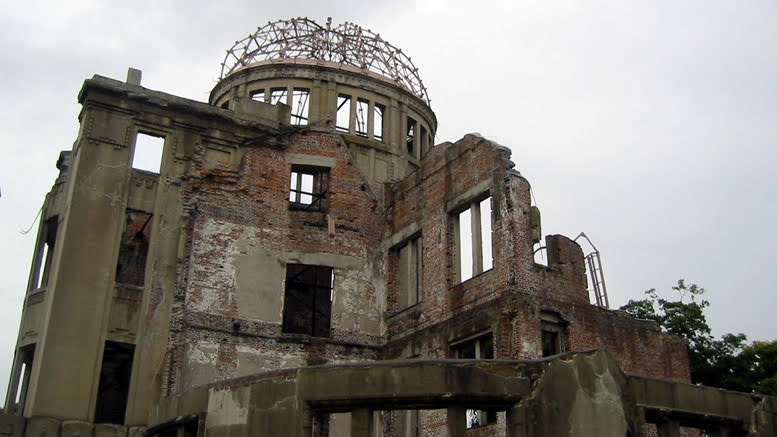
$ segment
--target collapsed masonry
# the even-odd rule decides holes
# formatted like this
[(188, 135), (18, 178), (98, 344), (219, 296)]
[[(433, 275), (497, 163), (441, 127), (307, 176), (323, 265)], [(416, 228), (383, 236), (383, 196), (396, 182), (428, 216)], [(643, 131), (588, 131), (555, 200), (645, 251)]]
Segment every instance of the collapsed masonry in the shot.
[[(432, 146), (437, 124), (416, 68), (387, 42), (353, 24), (323, 28), (307, 19), (273, 22), (229, 51), (223, 77), (205, 104), (141, 87), (139, 71), (131, 70), (126, 83), (97, 76), (86, 80), (79, 94), (81, 127), (72, 151), (59, 155), (60, 175), (44, 203), (4, 414), (0, 419), (6, 434), (16, 436), (261, 435), (518, 436), (679, 434), (681, 425), (727, 435), (775, 435), (775, 401), (689, 386), (688, 353), (683, 339), (660, 333), (656, 324), (590, 304), (583, 253), (576, 243), (561, 235), (546, 236), (547, 266), (534, 263), (534, 248), (540, 241), (539, 212), (530, 204), (529, 183), (514, 169), (509, 150), (476, 135)], [(144, 147), (157, 152), (152, 163), (145, 163)], [(607, 351), (574, 355), (558, 354), (592, 349)]]

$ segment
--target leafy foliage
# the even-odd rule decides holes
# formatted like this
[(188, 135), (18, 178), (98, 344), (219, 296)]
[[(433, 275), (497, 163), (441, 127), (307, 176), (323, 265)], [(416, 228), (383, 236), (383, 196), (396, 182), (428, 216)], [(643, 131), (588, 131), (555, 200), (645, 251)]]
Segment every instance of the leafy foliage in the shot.
[(704, 312), (710, 303), (701, 297), (706, 290), (695, 284), (688, 284), (681, 278), (672, 289), (678, 296), (677, 300), (671, 300), (661, 297), (654, 288), (646, 291), (647, 298), (639, 300), (631, 300), (620, 308), (638, 318), (656, 321), (663, 331), (682, 336), (687, 339), (692, 382), (732, 390), (777, 395), (777, 340), (769, 342), (757, 342), (747, 345), (747, 337), (743, 334), (725, 334), (719, 340), (713, 337)]

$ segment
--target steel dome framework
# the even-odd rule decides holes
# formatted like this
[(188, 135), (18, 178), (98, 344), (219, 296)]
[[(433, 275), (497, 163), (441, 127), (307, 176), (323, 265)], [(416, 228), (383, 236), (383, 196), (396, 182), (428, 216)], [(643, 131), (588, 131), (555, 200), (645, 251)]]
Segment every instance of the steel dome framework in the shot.
[(286, 20), (279, 20), (258, 28), (254, 33), (236, 42), (227, 52), (222, 65), (220, 80), (241, 68), (257, 62), (300, 58), (304, 59), (325, 61), (352, 66), (386, 77), (429, 103), (428, 93), (421, 80), (417, 69), (408, 56), (375, 33), (352, 23), (346, 22), (332, 29), (330, 17), (324, 27), (307, 18), (297, 18)]

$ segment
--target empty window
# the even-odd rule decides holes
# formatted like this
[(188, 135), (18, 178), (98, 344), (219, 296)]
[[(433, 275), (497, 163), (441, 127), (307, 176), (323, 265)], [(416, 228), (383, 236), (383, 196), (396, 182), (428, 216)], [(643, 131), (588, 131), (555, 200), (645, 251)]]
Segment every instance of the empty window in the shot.
[(106, 341), (103, 356), (97, 395), (94, 423), (103, 423), (123, 424), (125, 416), (134, 351), (134, 345), (110, 341)]
[(152, 214), (140, 211), (128, 209), (125, 215), (125, 226), (121, 238), (119, 252), (116, 269), (116, 282), (126, 284), (138, 286), (143, 286), (152, 225)]
[(338, 95), (337, 101), (336, 116), (336, 130), (343, 132), (350, 132), (351, 98), (349, 95)]
[(154, 136), (142, 133), (138, 133), (136, 137), (132, 163), (132, 168), (134, 169), (156, 173), (160, 173), (164, 141), (163, 137)]
[(409, 241), (398, 249), (398, 264), (399, 308), (404, 308), (416, 304), (421, 300), (422, 280), (421, 270), (422, 268), (422, 239), (418, 237)]
[(287, 104), (287, 88), (272, 88), (270, 95), (270, 103), (274, 105), (280, 103)]
[(367, 137), (368, 133), (369, 101), (362, 99), (357, 99), (356, 108), (356, 118), (355, 133), (360, 136)]
[(255, 101), (264, 102), (265, 102), (265, 94), (264, 89), (259, 89), (251, 92), (251, 99)]
[(385, 111), (385, 106), (375, 103), (373, 110), (373, 138), (379, 141), (383, 141), (383, 131), (384, 129), (383, 122)]
[(545, 357), (559, 354), (565, 351), (565, 347), (566, 337), (565, 333), (566, 329), (566, 323), (560, 316), (552, 312), (543, 311), (541, 314), (541, 330), (542, 356)]
[(292, 93), (291, 112), (291, 124), (298, 125), (308, 125), (309, 98), (310, 93), (309, 89), (303, 88), (294, 88)]
[(416, 122), (413, 118), (407, 117), (407, 124), (406, 143), (407, 151), (411, 156), (415, 156), (416, 146), (415, 148), (416, 132)]
[(30, 287), (30, 291), (40, 288), (46, 287), (48, 282), (53, 259), (55, 245), (58, 226), (58, 217), (54, 216), (46, 221), (43, 227), (41, 237), (43, 240), (40, 244), (35, 262), (34, 269), (33, 282)]
[(329, 169), (325, 167), (306, 166), (296, 165), (291, 168), (290, 191), (289, 199), (290, 201), (290, 208), (294, 209), (313, 210), (320, 211), (325, 209), (325, 202), (328, 186), (328, 175)]
[(494, 359), (493, 336), (490, 332), (451, 345), (451, 352), (452, 358), (461, 359)]
[(35, 350), (35, 344), (31, 344), (23, 347), (18, 350), (16, 358), (18, 365), (14, 379), (11, 384), (15, 383), (15, 392), (12, 399), (8, 399), (11, 405), (7, 405), (7, 412), (19, 415), (23, 412), (28, 390)]
[(458, 260), (457, 264), (458, 270), (458, 278), (460, 282), (466, 281), (472, 277), (493, 268), (491, 212), (491, 197), (482, 200), (474, 202), (465, 210), (457, 214), (455, 219), (457, 252)]
[(299, 264), (288, 264), (286, 268), (286, 274), (282, 331), (286, 333), (311, 335), (317, 337), (328, 337), (330, 332), (330, 326), (332, 299), (333, 270), (331, 267)]
[[(494, 350), (493, 335), (488, 333), (451, 345), (451, 354), (452, 358), (463, 359), (494, 359)], [(466, 424), (468, 429), (491, 424), (496, 422), (496, 411), (487, 411), (471, 409), (466, 409)]]

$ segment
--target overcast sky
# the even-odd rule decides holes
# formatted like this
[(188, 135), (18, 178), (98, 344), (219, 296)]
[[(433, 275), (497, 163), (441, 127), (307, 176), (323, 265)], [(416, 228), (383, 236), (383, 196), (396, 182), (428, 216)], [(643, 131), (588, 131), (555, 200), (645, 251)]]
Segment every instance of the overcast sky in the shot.
[(143, 70), (143, 86), (204, 102), (218, 75), (226, 49), (268, 21), (305, 15), (323, 24), (330, 15), (335, 25), (349, 20), (370, 29), (410, 55), (427, 87), (440, 124), (436, 142), (456, 140), (475, 131), (512, 149), (516, 168), (529, 180), (542, 215), (543, 233), (575, 236), (583, 230), (599, 248), (613, 308), (653, 287), (668, 292), (679, 277), (705, 286), (711, 306), (707, 316), (716, 337), (728, 332), (744, 332), (751, 341), (777, 339), (774, 254), (777, 246), (777, 183), (773, 175), (777, 160), (777, 1), (518, 1), (382, 0), (310, 1), (213, 1), (209, 0), (108, 2), (74, 0), (58, 2), (0, 2), (0, 94), (4, 108), (0, 120), (0, 343), (0, 391), (5, 392), (37, 226), (24, 236), (19, 231), (30, 227), (57, 174), (55, 163), (60, 150), (70, 149), (78, 131), (76, 96), (84, 79), (96, 74), (123, 80), (129, 65)]

